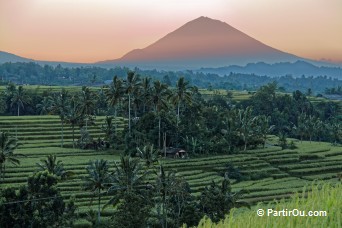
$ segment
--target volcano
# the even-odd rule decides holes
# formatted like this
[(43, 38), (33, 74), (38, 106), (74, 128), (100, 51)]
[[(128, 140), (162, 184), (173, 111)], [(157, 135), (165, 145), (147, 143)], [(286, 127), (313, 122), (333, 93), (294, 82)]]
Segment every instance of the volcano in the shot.
[(294, 55), (280, 51), (265, 44), (255, 39), (227, 24), (227, 23), (205, 17), (201, 17), (189, 22), (150, 45), (145, 48), (132, 50), (119, 59), (98, 62), (104, 64), (125, 65), (131, 67), (165, 69), (175, 70), (186, 69), (194, 69), (202, 67), (218, 67), (232, 65), (241, 65), (249, 63), (262, 62), (270, 63), (283, 62), (291, 62), (302, 59)]

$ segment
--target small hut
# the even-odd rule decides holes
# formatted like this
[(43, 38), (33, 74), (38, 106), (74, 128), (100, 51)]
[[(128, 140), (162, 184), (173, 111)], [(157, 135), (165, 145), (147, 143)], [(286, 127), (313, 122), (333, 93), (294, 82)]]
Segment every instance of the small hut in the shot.
[(187, 155), (186, 151), (184, 149), (180, 148), (177, 148), (170, 147), (166, 148), (166, 151), (162, 151), (162, 154), (169, 158), (185, 158)]

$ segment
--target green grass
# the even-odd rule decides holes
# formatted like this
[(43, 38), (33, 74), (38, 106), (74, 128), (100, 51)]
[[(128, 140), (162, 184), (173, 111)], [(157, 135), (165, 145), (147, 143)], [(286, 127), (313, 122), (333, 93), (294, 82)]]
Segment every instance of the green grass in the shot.
[[(23, 145), (19, 148), (30, 148), (53, 147), (57, 147), (61, 145), (61, 141), (62, 129), (60, 119), (58, 116), (52, 115), (45, 115), (41, 116), (0, 116), (0, 130), (7, 132), (13, 136), (17, 137)], [(88, 131), (95, 140), (100, 137), (103, 138), (104, 134), (101, 128), (105, 118), (104, 116), (98, 116), (95, 120), (95, 124), (88, 126)], [(63, 136), (64, 140), (64, 145), (67, 147), (72, 147), (72, 143), (73, 133), (72, 128), (69, 124), (64, 124)], [(122, 131), (127, 122), (124, 118), (119, 117), (113, 122), (118, 122), (118, 131)], [(74, 133), (75, 143), (80, 136), (80, 130), (76, 125)]]
[[(270, 204), (265, 206), (261, 204), (249, 210), (245, 210), (233, 209), (225, 219), (217, 224), (215, 224), (207, 218), (203, 218), (199, 223), (198, 228), (207, 228), (244, 227), (248, 228), (261, 227), (323, 227), (340, 228), (342, 223), (342, 207), (341, 209), (342, 201), (342, 186), (340, 182), (334, 186), (329, 184), (321, 184), (317, 186), (309, 186), (313, 191), (308, 192), (303, 189), (301, 194), (296, 194), (288, 201), (283, 200), (279, 202)], [(326, 216), (273, 216), (272, 212), (268, 214), (268, 209), (272, 209), (274, 211), (291, 210), (296, 209), (300, 211), (305, 211), (305, 215), (311, 211), (321, 211), (326, 212)], [(258, 216), (256, 212), (260, 208), (265, 212), (264, 216)]]

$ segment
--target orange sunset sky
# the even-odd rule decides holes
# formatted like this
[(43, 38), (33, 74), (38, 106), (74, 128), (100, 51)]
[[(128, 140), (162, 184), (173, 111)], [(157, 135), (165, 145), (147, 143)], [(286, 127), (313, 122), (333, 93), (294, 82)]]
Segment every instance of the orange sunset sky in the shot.
[(73, 62), (93, 62), (118, 58), (135, 48), (143, 48), (188, 22), (201, 16), (205, 16), (223, 21), (258, 40), (277, 49), (303, 57), (317, 60), (324, 59), (337, 62), (342, 62), (342, 0), (336, 0), (119, 0), (0, 0), (0, 50), (12, 53), (23, 57), (41, 60), (66, 61)]

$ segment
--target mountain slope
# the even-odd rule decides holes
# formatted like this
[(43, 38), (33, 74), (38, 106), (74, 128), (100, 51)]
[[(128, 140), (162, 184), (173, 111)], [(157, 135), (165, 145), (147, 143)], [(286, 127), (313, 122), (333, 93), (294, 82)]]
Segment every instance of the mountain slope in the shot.
[(137, 49), (128, 53), (118, 60), (106, 61), (100, 63), (122, 63), (131, 64), (139, 66), (154, 66), (158, 68), (168, 67), (183, 68), (214, 67), (236, 64), (244, 64), (252, 62), (258, 62), (262, 61), (275, 63), (276, 62), (293, 61), (299, 59), (298, 57), (278, 50), (268, 46), (256, 40), (223, 22), (205, 17), (201, 17), (187, 23), (144, 49)]
[(309, 76), (322, 76), (326, 75), (330, 77), (342, 79), (342, 71), (341, 67), (335, 67), (317, 66), (305, 61), (299, 60), (292, 63), (288, 62), (284, 62), (269, 64), (262, 62), (254, 63), (250, 63), (244, 66), (240, 66), (234, 65), (224, 67), (214, 68), (202, 68), (198, 70), (199, 72), (217, 74), (221, 76), (225, 75), (229, 75), (230, 73), (255, 74), (260, 76), (265, 75), (273, 77), (285, 76), (286, 75), (291, 75), (295, 77), (301, 77), (302, 75)]
[(46, 65), (55, 66), (60, 65), (64, 67), (74, 67), (91, 66), (95, 64), (81, 63), (64, 62), (54, 61), (44, 61), (32, 59), (21, 57), (17, 55), (2, 51), (0, 51), (0, 64), (6, 63), (9, 62), (13, 63), (20, 62), (34, 62), (41, 65)]
[(35, 60), (25, 58), (9, 53), (1, 51), (0, 52), (0, 64), (8, 62), (30, 62)]

